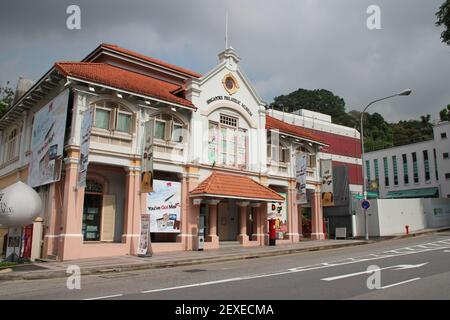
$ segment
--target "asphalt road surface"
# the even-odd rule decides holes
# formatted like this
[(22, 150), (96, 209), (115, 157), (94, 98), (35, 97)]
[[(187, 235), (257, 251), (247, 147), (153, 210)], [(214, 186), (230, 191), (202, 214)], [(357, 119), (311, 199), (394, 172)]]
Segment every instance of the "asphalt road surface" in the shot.
[(232, 300), (249, 299), (253, 300), (302, 299), (450, 299), (450, 233), (437, 233), (437, 234), (338, 249), (320, 251), (264, 258), (163, 269), (135, 271), (81, 277), (80, 282), (81, 288), (69, 290), (67, 286), (67, 278), (26, 281), (10, 281), (0, 282), (0, 299), (75, 299), (98, 300), (106, 299), (191, 300), (202, 300), (209, 299)]

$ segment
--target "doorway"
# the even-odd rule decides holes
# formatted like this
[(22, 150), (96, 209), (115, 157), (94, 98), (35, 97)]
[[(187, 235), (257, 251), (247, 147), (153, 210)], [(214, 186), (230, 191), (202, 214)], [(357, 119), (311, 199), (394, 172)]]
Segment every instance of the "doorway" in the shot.
[(82, 232), (84, 241), (100, 241), (101, 219), (101, 213), (102, 207), (103, 197), (101, 193), (85, 193), (84, 200), (83, 213), (83, 217)]
[(237, 241), (238, 229), (238, 220), (237, 207), (234, 201), (230, 200), (226, 201), (221, 201), (218, 205), (218, 231), (219, 241)]

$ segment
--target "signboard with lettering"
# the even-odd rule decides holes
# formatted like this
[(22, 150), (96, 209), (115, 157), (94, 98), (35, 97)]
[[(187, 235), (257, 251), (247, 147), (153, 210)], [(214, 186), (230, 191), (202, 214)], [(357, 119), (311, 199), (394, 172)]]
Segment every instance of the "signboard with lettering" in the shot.
[(243, 103), (239, 100), (230, 96), (216, 96), (207, 100), (206, 103), (209, 104), (216, 101), (228, 101), (236, 104), (243, 108), (251, 117), (253, 114), (249, 108)]
[(150, 232), (159, 233), (180, 233), (181, 207), (181, 183), (179, 182), (157, 180), (153, 180), (153, 192), (148, 193), (147, 200), (147, 212), (150, 216)]
[(322, 197), (322, 205), (325, 206), (330, 206), (334, 205), (333, 183), (333, 179), (332, 160), (330, 159), (322, 159), (321, 162), (321, 175), (322, 183), (321, 187)]
[(29, 168), (28, 184), (32, 187), (36, 187), (54, 182), (59, 181), (61, 173), (62, 161), (68, 104), (69, 90), (66, 89), (36, 113), (34, 119), (32, 131), (31, 146), (32, 153)]
[(77, 187), (82, 188), (86, 186), (86, 180), (88, 165), (88, 160), (90, 141), (91, 132), (93, 123), (93, 118), (94, 108), (90, 107), (84, 111), (81, 128), (80, 159), (78, 171)]

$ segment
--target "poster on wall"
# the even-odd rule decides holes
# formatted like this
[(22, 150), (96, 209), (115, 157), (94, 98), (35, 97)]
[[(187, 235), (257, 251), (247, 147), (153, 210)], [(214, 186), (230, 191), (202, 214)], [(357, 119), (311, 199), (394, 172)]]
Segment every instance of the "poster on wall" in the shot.
[(322, 197), (322, 205), (325, 206), (334, 206), (333, 181), (332, 160), (330, 159), (323, 160), (322, 158), (321, 163), (321, 175), (322, 183), (321, 187)]
[(307, 159), (307, 155), (304, 153), (300, 154), (297, 154), (296, 157), (296, 168), (295, 166), (296, 173), (296, 177), (297, 191), (298, 189), (297, 196), (297, 203), (299, 204), (303, 204), (307, 203), (306, 190)]
[(285, 201), (273, 202), (269, 202), (267, 207), (268, 209), (267, 220), (275, 219), (275, 227), (277, 239), (284, 239), (284, 235), (288, 232), (287, 219), (287, 208), (286, 193), (281, 193), (277, 193), (285, 198)]
[(141, 193), (147, 193), (153, 191), (153, 146), (154, 120), (148, 120), (144, 125), (144, 136), (142, 150), (142, 164), (141, 173), (142, 171), (141, 180)]
[(32, 187), (40, 186), (54, 182), (59, 181), (61, 173), (62, 161), (68, 104), (69, 90), (66, 89), (42, 108), (35, 114), (32, 131), (31, 146), (32, 153), (29, 168), (28, 184)]
[(147, 212), (150, 217), (150, 232), (157, 233), (180, 233), (181, 199), (181, 183), (177, 182), (158, 180), (153, 180), (153, 192), (148, 193), (147, 198)]
[(142, 215), (141, 216), (141, 228), (138, 252), (137, 251), (138, 256), (151, 256), (152, 254), (151, 244), (150, 233), (149, 234), (150, 228), (150, 215), (146, 214)]
[(80, 152), (79, 169), (78, 174), (77, 187), (82, 188), (86, 187), (86, 178), (88, 166), (88, 160), (90, 140), (91, 133), (93, 122), (93, 117), (94, 109), (92, 106), (83, 112), (83, 118), (81, 126), (81, 135)]

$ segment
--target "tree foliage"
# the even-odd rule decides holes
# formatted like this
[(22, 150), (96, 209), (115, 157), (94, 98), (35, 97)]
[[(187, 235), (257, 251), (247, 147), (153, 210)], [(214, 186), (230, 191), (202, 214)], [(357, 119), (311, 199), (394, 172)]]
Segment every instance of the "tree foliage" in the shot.
[[(429, 140), (433, 138), (433, 132), (430, 115), (422, 115), (419, 120), (413, 120), (401, 121), (397, 123), (388, 123), (381, 114), (376, 112), (372, 114), (366, 113), (363, 120), (364, 128), (365, 147), (367, 151), (375, 150), (422, 141)], [(344, 99), (327, 90), (321, 89), (311, 90), (299, 89), (289, 94), (276, 97), (271, 105), (274, 109), (291, 113), (299, 109), (305, 109), (330, 115), (334, 123), (354, 128), (360, 131), (361, 112), (356, 110), (345, 112), (345, 103)]]
[(14, 92), (9, 86), (10, 82), (7, 82), (5, 86), (0, 86), (0, 118), (4, 114), (12, 102), (14, 97)]
[(448, 104), (446, 108), (442, 109), (439, 113), (440, 119), (442, 121), (450, 121), (450, 104)]
[(439, 26), (444, 26), (444, 30), (441, 34), (441, 36), (442, 42), (447, 43), (445, 44), (450, 45), (450, 0), (446, 0), (440, 7), (439, 9), (436, 13), (437, 20), (436, 25)]

